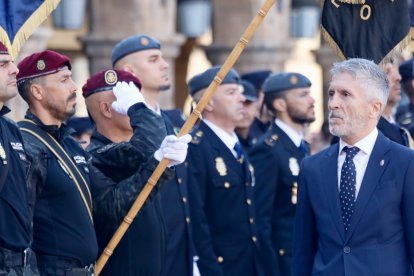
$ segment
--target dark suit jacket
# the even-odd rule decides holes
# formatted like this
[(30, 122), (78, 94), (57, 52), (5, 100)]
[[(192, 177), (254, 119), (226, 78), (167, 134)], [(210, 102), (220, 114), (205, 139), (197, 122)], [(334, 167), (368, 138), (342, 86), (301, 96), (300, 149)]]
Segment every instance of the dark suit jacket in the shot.
[(283, 276), (291, 274), (291, 263), (293, 244), (293, 230), (296, 210), (297, 190), (297, 179), (299, 171), (299, 165), (305, 155), (282, 130), (274, 122), (266, 133), (249, 152), (249, 156), (253, 166), (256, 180), (255, 193), (259, 232), (261, 232), (264, 238), (266, 247), (268, 260), (267, 264), (273, 268), (273, 275), (278, 275)]
[(194, 132), (192, 141), (189, 146), (188, 156), (189, 168), (189, 194), (194, 242), (199, 257), (198, 266), (202, 276), (239, 275), (269, 275), (267, 274), (259, 274), (259, 246), (257, 240), (256, 218), (254, 213), (253, 190), (253, 180), (247, 163), (245, 162), (245, 169), (236, 159), (220, 138), (202, 121), (199, 126)]
[(299, 178), (299, 195), (295, 228), (294, 255), (293, 263), (298, 265), (293, 265), (293, 275), (395, 275), (412, 275), (412, 265), (414, 261), (414, 187), (413, 183), (414, 175), (414, 152), (391, 141), (380, 132), (370, 157), (355, 205), (348, 232), (344, 230), (339, 201), (337, 170), (339, 144), (334, 145), (318, 154), (303, 160)]

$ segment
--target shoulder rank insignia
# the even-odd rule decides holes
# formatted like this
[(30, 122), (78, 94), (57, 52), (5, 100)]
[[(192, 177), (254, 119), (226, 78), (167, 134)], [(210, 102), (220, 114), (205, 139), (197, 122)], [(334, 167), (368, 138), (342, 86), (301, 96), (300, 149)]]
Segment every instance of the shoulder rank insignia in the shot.
[(299, 165), (297, 159), (293, 157), (289, 158), (289, 169), (290, 169), (293, 176), (298, 176), (299, 172)]
[(5, 150), (0, 142), (0, 158), (1, 158), (4, 165), (8, 164), (7, 163), (6, 154)]
[(216, 168), (220, 176), (226, 176), (227, 174), (227, 168), (223, 158), (222, 157), (218, 157), (216, 159), (215, 158)]
[(278, 136), (277, 134), (273, 134), (268, 138), (263, 141), (269, 146), (273, 147), (276, 144), (274, 143), (278, 140)]
[(200, 142), (201, 137), (203, 136), (203, 131), (199, 130), (198, 131), (197, 130), (193, 136), (191, 143), (194, 144), (199, 144)]

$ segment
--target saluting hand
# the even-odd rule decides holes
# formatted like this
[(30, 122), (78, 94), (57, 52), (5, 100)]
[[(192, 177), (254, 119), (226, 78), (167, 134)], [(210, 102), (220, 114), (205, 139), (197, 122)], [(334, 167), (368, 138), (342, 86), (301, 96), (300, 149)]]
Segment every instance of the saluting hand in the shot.
[(113, 87), (113, 92), (117, 100), (112, 103), (112, 108), (117, 112), (123, 115), (127, 115), (128, 109), (133, 105), (141, 102), (145, 104), (144, 98), (140, 91), (132, 81), (128, 83), (123, 81), (117, 83), (115, 87)]
[(188, 145), (192, 138), (190, 134), (185, 135), (178, 138), (173, 135), (166, 136), (161, 144), (160, 148), (154, 153), (154, 157), (160, 162), (164, 157), (170, 160), (169, 166), (173, 166), (183, 163), (186, 158), (187, 153)]

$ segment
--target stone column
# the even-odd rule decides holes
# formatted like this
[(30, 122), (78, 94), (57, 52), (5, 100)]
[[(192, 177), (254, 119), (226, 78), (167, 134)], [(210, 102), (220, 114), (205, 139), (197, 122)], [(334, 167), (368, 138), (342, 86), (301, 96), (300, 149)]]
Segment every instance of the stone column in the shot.
[[(282, 0), (272, 7), (260, 26), (234, 66), (240, 74), (254, 70), (269, 69), (276, 71), (282, 71), (284, 67), (284, 62), (288, 58), (290, 50), (289, 27), (290, 0)], [(207, 56), (213, 64), (222, 64), (236, 44), (244, 32), (263, 4), (263, 0), (212, 0), (213, 4), (213, 44), (206, 49)]]
[[(86, 53), (90, 61), (90, 69), (91, 73), (111, 67), (110, 57), (113, 46), (118, 42), (128, 36), (140, 33), (148, 34), (160, 40), (163, 54), (166, 59), (170, 64), (170, 75), (172, 82), (172, 87), (174, 87), (174, 62), (179, 53), (180, 45), (185, 41), (182, 37), (176, 34), (175, 30), (176, 22), (176, 1), (158, 0), (120, 0), (115, 2), (111, 0), (91, 0), (90, 7), (90, 27), (89, 32), (83, 39)], [(165, 91), (160, 101), (163, 108), (169, 108), (174, 107), (173, 95), (174, 91)]]

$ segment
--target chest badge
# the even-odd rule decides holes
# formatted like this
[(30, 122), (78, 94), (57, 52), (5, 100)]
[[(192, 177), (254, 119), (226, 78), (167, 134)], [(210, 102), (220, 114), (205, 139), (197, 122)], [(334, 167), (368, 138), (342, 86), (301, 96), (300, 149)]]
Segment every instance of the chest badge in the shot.
[(1, 158), (4, 165), (6, 165), (7, 164), (6, 153), (4, 148), (0, 142), (0, 158)]
[(298, 176), (299, 172), (299, 165), (297, 159), (293, 157), (289, 158), (289, 169), (290, 169), (293, 176)]
[(216, 168), (220, 176), (226, 176), (227, 174), (227, 168), (225, 163), (222, 157), (217, 157), (215, 160), (216, 164)]

